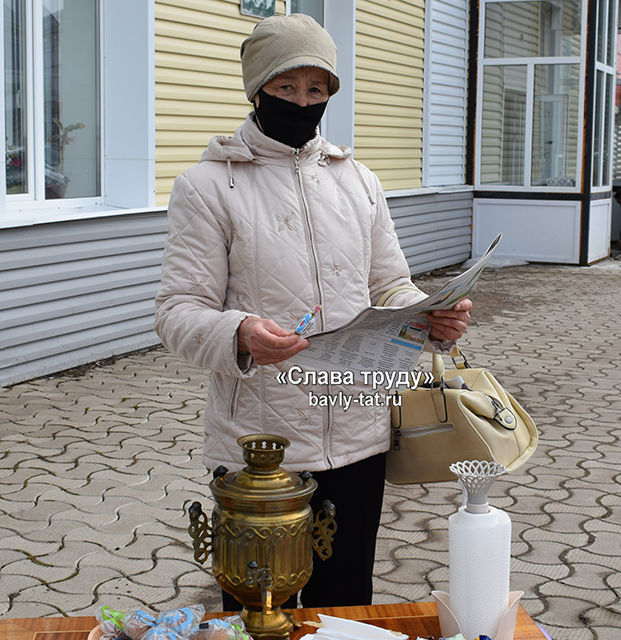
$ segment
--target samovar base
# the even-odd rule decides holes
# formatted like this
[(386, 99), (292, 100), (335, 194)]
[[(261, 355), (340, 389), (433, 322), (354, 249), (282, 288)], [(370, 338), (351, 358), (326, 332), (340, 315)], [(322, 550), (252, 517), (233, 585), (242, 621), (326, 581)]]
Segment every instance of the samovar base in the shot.
[(265, 613), (260, 609), (249, 609), (244, 607), (241, 613), (241, 617), (248, 632), (255, 640), (288, 640), (290, 632), (294, 626), (291, 616), (283, 611), (280, 607), (275, 608), (269, 613)]

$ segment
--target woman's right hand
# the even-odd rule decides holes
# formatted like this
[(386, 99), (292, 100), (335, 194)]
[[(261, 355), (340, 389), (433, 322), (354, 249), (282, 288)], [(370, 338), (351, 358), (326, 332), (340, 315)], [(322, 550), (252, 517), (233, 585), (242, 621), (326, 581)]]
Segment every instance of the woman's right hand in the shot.
[(244, 319), (238, 328), (238, 350), (242, 353), (249, 353), (257, 364), (261, 365), (278, 363), (288, 359), (309, 346), (311, 342), (290, 331), (287, 331), (270, 319), (251, 317)]

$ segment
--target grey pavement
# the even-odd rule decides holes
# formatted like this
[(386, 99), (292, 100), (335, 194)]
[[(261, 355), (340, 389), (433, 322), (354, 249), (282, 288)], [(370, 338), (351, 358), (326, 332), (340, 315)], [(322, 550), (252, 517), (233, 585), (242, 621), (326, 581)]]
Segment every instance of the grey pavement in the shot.
[[(187, 528), (187, 507), (198, 498), (210, 511), (209, 479), (201, 463), (203, 402), (209, 376), (159, 348), (0, 389), (0, 617), (91, 615), (102, 605), (129, 610), (146, 606), (158, 611), (201, 601), (211, 610), (220, 608), (219, 591), (210, 573), (194, 563)], [(476, 313), (462, 346), (475, 365), (488, 367), (531, 413), (541, 431), (539, 450), (523, 468), (500, 479), (493, 488), (491, 503), (507, 511), (512, 520), (512, 589), (525, 591), (524, 608), (557, 640), (617, 640), (621, 633), (621, 374), (618, 364), (621, 352), (621, 263), (611, 259), (589, 268), (531, 265), (486, 270), (473, 294)], [(432, 589), (448, 589), (447, 518), (461, 502), (456, 482), (415, 486), (388, 486), (376, 560), (375, 603), (428, 600)], [(437, 285), (445, 275), (420, 279), (429, 290)]]

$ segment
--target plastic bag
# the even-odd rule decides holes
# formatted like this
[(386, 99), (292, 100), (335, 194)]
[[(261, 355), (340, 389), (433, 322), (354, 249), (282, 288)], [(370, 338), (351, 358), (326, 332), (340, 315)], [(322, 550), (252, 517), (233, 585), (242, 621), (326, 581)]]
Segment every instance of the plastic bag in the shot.
[(104, 607), (97, 613), (97, 618), (103, 634), (102, 640), (189, 640), (193, 629), (197, 627), (204, 614), (204, 605), (193, 605), (161, 613), (157, 615), (141, 610), (137, 610), (131, 613)]
[(129, 640), (142, 640), (149, 630), (155, 626), (156, 622), (156, 616), (142, 610), (137, 610), (123, 619), (123, 631)]
[(122, 611), (113, 609), (105, 606), (98, 610), (96, 615), (102, 634), (102, 640), (110, 640), (114, 638), (124, 637), (123, 630), (123, 623), (126, 613)]
[(156, 623), (145, 635), (141, 640), (189, 640), (193, 630), (198, 626), (204, 614), (204, 605), (194, 605), (162, 613), (157, 618)]
[(246, 632), (244, 624), (239, 614), (221, 619), (212, 619), (201, 623), (198, 628), (193, 631), (190, 640), (253, 640)]

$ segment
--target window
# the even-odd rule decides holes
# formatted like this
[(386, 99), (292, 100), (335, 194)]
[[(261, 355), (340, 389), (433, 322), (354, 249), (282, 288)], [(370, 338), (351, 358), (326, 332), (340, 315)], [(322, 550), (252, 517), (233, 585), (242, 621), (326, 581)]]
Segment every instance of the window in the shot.
[(485, 21), (484, 54), (486, 58), (545, 57), (548, 56), (580, 56), (580, 28), (581, 16), (579, 0), (567, 0), (563, 2), (529, 0), (513, 2), (490, 2), (486, 3)]
[(594, 99), (592, 183), (593, 188), (609, 189), (611, 184), (611, 167), (612, 125), (614, 90), (616, 82), (614, 39), (616, 32), (616, 10), (617, 0), (598, 0), (597, 5), (596, 73)]
[(155, 158), (154, 0), (128, 3), (124, 0), (1, 0), (0, 21), (3, 26), (3, 43), (0, 48), (4, 69), (4, 82), (0, 89), (0, 143), (4, 148), (4, 161), (0, 161), (0, 227), (110, 214), (118, 210), (143, 208), (154, 205)]
[(10, 2), (4, 1), (4, 56), (5, 66), (4, 73), (5, 111), (5, 143), (6, 183), (7, 193), (18, 194), (26, 193), (29, 188), (29, 177), (27, 169), (29, 162), (29, 155), (27, 143), (27, 106), (28, 98), (25, 66), (26, 62), (26, 41), (24, 3), (17, 1)]
[(289, 13), (303, 13), (309, 15), (315, 19), (319, 24), (324, 25), (324, 0), (290, 0), (290, 8)]
[(477, 184), (486, 187), (529, 187), (537, 189), (576, 190), (581, 169), (579, 148), (581, 144), (583, 79), (582, 50), (584, 46), (582, 31), (582, 4), (580, 0), (552, 1), (526, 0), (510, 1), (486, 1), (482, 3), (481, 22), (483, 26), (480, 61), (481, 83), (477, 113), (478, 128)]
[[(15, 195), (35, 200), (49, 200), (65, 198), (90, 198), (101, 195), (100, 178), (99, 18), (97, 0), (43, 0), (40, 5), (28, 3), (24, 0), (4, 0), (6, 184), (8, 198)], [(33, 43), (31, 56), (26, 46), (29, 42)], [(39, 113), (43, 115), (42, 123), (34, 116)]]

